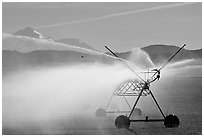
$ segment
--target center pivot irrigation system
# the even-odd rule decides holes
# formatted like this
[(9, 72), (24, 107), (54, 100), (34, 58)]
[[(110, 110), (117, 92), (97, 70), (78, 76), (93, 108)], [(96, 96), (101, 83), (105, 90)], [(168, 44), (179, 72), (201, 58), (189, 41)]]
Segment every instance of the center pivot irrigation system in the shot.
[[(160, 71), (178, 54), (186, 45), (185, 43), (183, 46), (179, 48), (179, 50), (172, 55), (167, 61), (167, 62), (162, 65), (159, 69), (154, 69), (145, 73), (151, 74), (151, 76), (146, 78), (146, 79), (141, 78), (135, 71), (126, 64), (124, 60), (118, 57), (111, 49), (106, 46), (105, 47), (108, 51), (122, 62), (123, 62), (125, 66), (129, 68), (137, 77), (137, 79), (131, 80), (129, 80), (124, 83), (115, 91), (113, 93), (105, 109), (101, 108), (97, 109), (96, 112), (96, 116), (101, 117), (105, 117), (107, 113), (129, 113), (129, 115), (119, 115), (115, 120), (115, 126), (118, 128), (129, 128), (131, 122), (164, 122), (165, 127), (171, 128), (176, 127), (178, 127), (180, 123), (179, 119), (176, 115), (172, 114), (165, 115), (162, 110), (153, 94), (153, 93), (150, 89), (150, 84), (157, 80), (159, 80), (160, 76)], [(130, 119), (133, 114), (141, 115), (141, 110), (137, 108), (136, 107), (141, 96), (147, 96), (150, 95), (153, 99), (161, 114), (163, 118), (159, 119), (150, 119), (147, 115), (145, 119)], [(107, 111), (107, 109), (113, 97), (114, 96), (120, 96), (124, 98), (130, 109), (130, 111)], [(133, 106), (132, 105), (132, 108), (125, 97), (127, 96), (131, 96), (136, 97), (136, 99)]]

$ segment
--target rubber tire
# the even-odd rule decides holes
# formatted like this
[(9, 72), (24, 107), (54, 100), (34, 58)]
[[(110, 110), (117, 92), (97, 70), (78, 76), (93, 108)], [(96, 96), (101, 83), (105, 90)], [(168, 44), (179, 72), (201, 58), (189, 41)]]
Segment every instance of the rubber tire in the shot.
[(130, 124), (130, 121), (128, 117), (123, 115), (118, 116), (115, 120), (115, 126), (120, 129), (121, 128), (129, 128)]
[(100, 109), (97, 109), (95, 114), (97, 118), (98, 117), (106, 117), (106, 110), (102, 108), (98, 108)]
[(172, 114), (170, 114), (166, 116), (164, 122), (165, 127), (170, 128), (178, 127), (180, 123), (179, 119), (176, 115)]

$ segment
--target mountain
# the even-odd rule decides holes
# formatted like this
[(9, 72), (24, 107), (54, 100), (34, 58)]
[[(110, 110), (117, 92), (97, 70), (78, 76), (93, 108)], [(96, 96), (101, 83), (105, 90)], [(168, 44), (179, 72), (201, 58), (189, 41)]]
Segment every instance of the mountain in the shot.
[[(121, 58), (135, 63), (135, 64), (140, 65), (145, 67), (146, 66), (152, 67), (163, 64), (175, 53), (179, 50), (180, 47), (175, 46), (171, 45), (151, 45), (149, 46), (135, 49), (125, 52), (115, 52), (116, 55)], [(202, 58), (202, 49), (194, 50), (190, 50), (182, 49), (171, 61), (170, 63), (173, 63), (185, 60), (193, 59), (196, 60), (201, 60)], [(201, 63), (201, 61), (197, 61), (200, 63)], [(106, 53), (109, 54), (111, 53)], [(198, 63), (193, 63), (196, 64)]]
[[(152, 62), (156, 65), (162, 64), (168, 60), (175, 52), (179, 50), (180, 47), (175, 46), (171, 45), (161, 45), (157, 44), (159, 45), (151, 45), (146, 47), (140, 48), (148, 54)], [(180, 61), (187, 59), (202, 59), (202, 49), (194, 50), (190, 50), (182, 49), (173, 59), (171, 62), (175, 62)]]
[[(113, 64), (120, 61), (95, 50), (90, 46), (84, 42), (83, 42), (78, 39), (71, 38), (54, 41), (50, 41), (46, 39), (40, 34), (35, 31), (31, 28), (28, 28), (23, 31), (19, 31), (15, 33), (15, 35), (3, 35), (2, 46), (2, 64), (3, 74), (6, 74), (7, 72), (26, 69), (26, 68), (30, 68), (54, 66), (69, 65), (87, 63), (100, 63), (108, 65)], [(134, 49), (130, 51), (117, 53), (117, 51), (115, 54), (124, 59), (134, 63), (137, 67), (138, 66), (145, 68), (146, 66), (153, 67), (162, 64), (168, 60), (180, 47), (165, 45), (151, 45), (146, 47)], [(196, 50), (187, 50), (183, 49), (172, 61), (172, 63), (189, 59), (195, 59), (202, 60), (202, 49)], [(188, 64), (192, 65), (193, 64), (200, 65), (201, 61), (196, 62), (189, 62)]]
[(34, 68), (34, 69), (39, 68), (54, 67), (65, 66), (69, 66), (79, 64), (87, 64), (100, 63), (106, 65), (110, 65), (115, 63), (117, 61), (115, 61), (109, 57), (105, 56), (102, 54), (93, 54), (86, 52), (80, 51), (82, 52), (71, 50), (58, 51), (56, 50), (36, 50), (31, 52), (25, 53), (20, 52), (16, 51), (4, 50), (2, 52), (2, 75), (7, 74), (11, 72), (15, 72), (19, 70), (24, 70)]
[(41, 39), (45, 39), (53, 41), (52, 40), (50, 37), (46, 37), (42, 34), (30, 27), (26, 27), (26, 28), (20, 30), (14, 33), (14, 35), (19, 36), (24, 36), (32, 38)]
[[(149, 55), (144, 51), (139, 48), (135, 49), (134, 49), (130, 51), (124, 52), (115, 52), (115, 53), (118, 57), (129, 61), (135, 63), (133, 64), (138, 65), (143, 68), (146, 68), (146, 66), (153, 67), (154, 65), (150, 58), (149, 59)], [(109, 52), (108, 54), (110, 54)]]
[(81, 49), (81, 47), (68, 45), (69, 44), (58, 43), (60, 42), (51, 41), (44, 39), (40, 39), (32, 38), (25, 36), (20, 36), (5, 34), (3, 34), (2, 47), (3, 50), (17, 51), (22, 53), (26, 53), (38, 50), (49, 50), (62, 51), (71, 50), (83, 52), (89, 52), (94, 51), (86, 48)]
[(43, 39), (51, 41), (53, 41), (64, 44), (72, 46), (75, 46), (88, 49), (92, 50), (96, 50), (95, 49), (86, 43), (79, 39), (75, 38), (67, 38), (56, 40), (54, 40), (49, 37), (44, 36), (44, 35), (39, 32), (35, 30), (31, 27), (27, 27), (25, 28), (20, 30), (14, 33), (13, 35), (18, 36), (23, 36), (35, 39)]
[(9, 35), (4, 35), (4, 39), (2, 41), (2, 69), (3, 75), (7, 74), (11, 72), (14, 72), (18, 70), (22, 70), (32, 68), (36, 68), (56, 66), (70, 65), (86, 63), (92, 63), (113, 64), (114, 62), (113, 58), (111, 61), (111, 57), (106, 56), (99, 52), (88, 49), (69, 45), (43, 39), (37, 39), (23, 36)]
[(97, 50), (95, 49), (86, 43), (80, 40), (81, 39), (71, 38), (64, 38), (66, 39), (54, 40), (57, 42), (69, 45), (74, 46), (75, 46), (88, 49), (93, 50)]

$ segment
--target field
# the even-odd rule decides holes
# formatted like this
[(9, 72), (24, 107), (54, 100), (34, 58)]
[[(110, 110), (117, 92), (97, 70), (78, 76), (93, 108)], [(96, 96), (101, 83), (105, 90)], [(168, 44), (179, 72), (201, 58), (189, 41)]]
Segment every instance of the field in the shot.
[[(114, 134), (123, 135), (135, 134), (142, 135), (161, 135), (165, 134), (174, 135), (179, 135), (202, 134), (202, 83), (201, 70), (192, 73), (192, 71), (186, 70), (170, 72), (162, 77), (161, 77), (160, 81), (157, 81), (151, 85), (151, 89), (165, 114), (176, 114), (180, 120), (180, 126), (177, 128), (165, 128), (162, 122), (131, 123), (130, 128), (128, 129), (116, 129), (114, 123), (114, 119), (119, 115), (115, 114), (108, 114), (108, 116), (104, 118), (100, 118), (95, 116), (96, 107), (92, 107), (88, 105), (84, 105), (84, 99), (75, 100), (79, 104), (83, 105), (87, 108), (85, 109), (80, 108), (76, 103), (74, 108), (78, 110), (68, 115), (67, 111), (71, 111), (74, 109), (66, 108), (66, 104), (62, 107), (65, 113), (61, 114), (53, 114), (52, 108), (56, 113), (57, 108), (61, 105), (54, 101), (48, 102), (48, 104), (41, 104), (43, 99), (38, 99), (39, 105), (36, 101), (32, 102), (31, 98), (27, 99), (30, 101), (28, 105), (35, 105), (33, 106), (26, 106), (24, 101), (20, 104), (18, 99), (23, 97), (28, 97), (26, 93), (22, 92), (24, 96), (20, 95), (16, 102), (12, 96), (10, 96), (12, 100), (9, 100), (9, 96), (5, 94), (5, 85), (3, 88), (3, 121), (2, 134), (16, 135), (25, 134), (25, 135), (30, 134), (52, 134), (56, 135), (75, 134), (81, 135), (84, 134), (93, 134), (97, 135), (101, 134), (110, 135)], [(162, 118), (152, 99), (149, 97), (142, 97), (137, 107), (139, 107), (142, 111), (142, 116), (135, 116), (136, 119), (145, 119), (145, 116), (149, 116), (149, 118)], [(33, 110), (28, 112), (22, 110), (17, 110), (22, 106), (26, 109)], [(59, 97), (59, 101), (64, 101), (66, 98)], [(104, 99), (102, 103), (107, 102), (108, 98)], [(55, 95), (54, 99), (58, 100), (58, 96)], [(42, 108), (38, 110), (36, 104)], [(37, 96), (33, 93), (34, 97), (39, 97), (43, 95)], [(24, 112), (26, 113), (22, 115), (20, 111)], [(130, 101), (132, 104), (135, 98)], [(14, 103), (9, 103), (9, 101), (14, 101)], [(42, 113), (41, 111), (45, 111), (47, 113)], [(45, 99), (49, 99), (47, 95)], [(95, 100), (93, 104), (98, 102)], [(69, 105), (70, 102), (65, 102)], [(46, 108), (50, 105), (49, 109)], [(39, 117), (35, 116), (39, 114)], [(79, 98), (78, 93), (77, 96)], [(93, 95), (92, 99), (94, 99)], [(46, 109), (48, 110), (41, 110)]]

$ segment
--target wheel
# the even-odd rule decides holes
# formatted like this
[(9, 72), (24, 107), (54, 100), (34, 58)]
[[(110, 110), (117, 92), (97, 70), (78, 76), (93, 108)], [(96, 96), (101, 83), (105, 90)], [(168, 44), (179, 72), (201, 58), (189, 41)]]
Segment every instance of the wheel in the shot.
[(128, 117), (123, 115), (118, 116), (115, 120), (115, 126), (118, 128), (129, 128), (130, 125), (130, 121)]
[(135, 108), (132, 115), (135, 116), (141, 116), (142, 112), (141, 113), (141, 109), (137, 108)]
[(170, 114), (166, 116), (164, 122), (165, 127), (171, 128), (176, 127), (178, 127), (180, 123), (179, 119), (176, 115), (172, 114)]
[(105, 117), (106, 115), (106, 110), (102, 108), (98, 108), (100, 109), (97, 109), (95, 115), (98, 117)]

